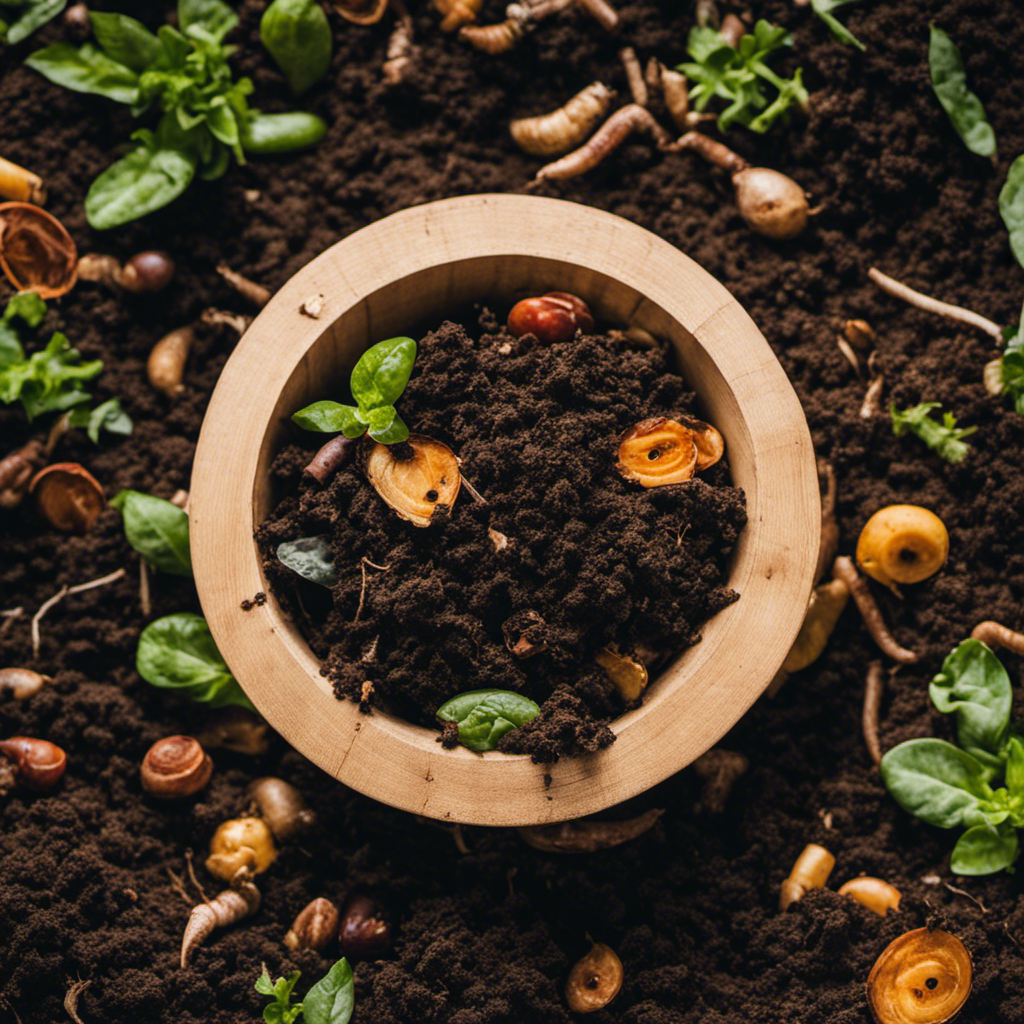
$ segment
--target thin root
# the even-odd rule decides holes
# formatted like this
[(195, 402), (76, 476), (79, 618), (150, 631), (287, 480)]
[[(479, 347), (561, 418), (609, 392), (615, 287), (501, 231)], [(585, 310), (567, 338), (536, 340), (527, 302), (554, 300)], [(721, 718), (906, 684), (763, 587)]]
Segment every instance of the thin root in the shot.
[(193, 857), (193, 851), (187, 848), (185, 852), (185, 857), (188, 877), (193, 886), (200, 896), (203, 902), (209, 902), (208, 896), (196, 876), (194, 868)]
[(363, 557), (360, 562), (361, 577), (362, 577), (360, 596), (358, 606), (353, 622), (354, 624), (359, 622), (364, 608), (367, 581), (366, 572), (367, 565), (368, 566), (379, 571), (385, 571), (389, 569), (389, 565), (382, 566), (372, 562), (367, 557)]
[(31, 632), (34, 658), (39, 656), (41, 641), (39, 624), (44, 615), (55, 605), (68, 595), (86, 591), (117, 581), (126, 575), (126, 571), (122, 568), (101, 578), (78, 585), (62, 587), (60, 591), (41, 605), (31, 621)]
[(255, 305), (262, 308), (269, 302), (272, 293), (265, 287), (243, 276), (222, 263), (217, 266), (217, 273), (233, 288), (241, 295)]
[(194, 901), (187, 892), (182, 878), (169, 868), (165, 868), (170, 880), (170, 886), (174, 892), (181, 896), (181, 897), (190, 909), (195, 905)]

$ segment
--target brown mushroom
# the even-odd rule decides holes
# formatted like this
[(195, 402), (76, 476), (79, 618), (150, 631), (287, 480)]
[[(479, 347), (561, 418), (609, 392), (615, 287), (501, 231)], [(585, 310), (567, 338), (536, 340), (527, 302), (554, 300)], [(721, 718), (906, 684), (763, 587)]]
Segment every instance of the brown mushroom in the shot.
[(868, 1004), (877, 1024), (944, 1024), (954, 1018), (963, 1007), (971, 991), (973, 970), (971, 956), (960, 940), (945, 930), (923, 927), (905, 933), (889, 944), (874, 964), (867, 979)]
[(569, 1008), (575, 1013), (585, 1013), (597, 1011), (608, 1005), (620, 991), (623, 980), (623, 966), (617, 954), (608, 946), (602, 943), (594, 943), (590, 951), (573, 966), (568, 977), (565, 993)]
[(622, 476), (647, 488), (677, 483), (691, 479), (696, 471), (699, 454), (694, 434), (679, 422), (662, 417), (654, 417), (643, 421), (625, 432), (620, 439), (616, 468)]
[(367, 459), (365, 469), (367, 477), (383, 500), (401, 517), (420, 527), (429, 527), (435, 515), (442, 517), (449, 514), (459, 492), (461, 479), (457, 458), (444, 444), (423, 435), (410, 435), (407, 443), (412, 451), (412, 458), (397, 459), (391, 447), (376, 442)]
[(22, 202), (0, 203), (0, 268), (18, 291), (35, 291), (44, 300), (59, 297), (71, 289), (77, 280), (77, 250), (74, 242), (62, 224), (51, 215), (37, 206)]
[(56, 463), (40, 471), (30, 483), (30, 490), (43, 517), (55, 528), (64, 532), (84, 534), (89, 530), (106, 505), (102, 487), (86, 469), (77, 463)]

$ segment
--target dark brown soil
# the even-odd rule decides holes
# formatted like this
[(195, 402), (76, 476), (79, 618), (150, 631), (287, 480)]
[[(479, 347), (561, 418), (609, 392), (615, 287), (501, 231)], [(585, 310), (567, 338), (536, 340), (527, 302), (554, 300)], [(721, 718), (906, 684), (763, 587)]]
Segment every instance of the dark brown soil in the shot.
[[(968, 944), (977, 970), (964, 1024), (1024, 1022), (1024, 901), (1017, 876), (956, 880), (947, 869), (953, 836), (912, 821), (885, 795), (858, 733), (863, 675), (875, 652), (855, 615), (847, 611), (823, 660), (757, 705), (722, 742), (752, 761), (722, 817), (697, 817), (698, 777), (688, 769), (621, 813), (659, 805), (667, 811), (647, 835), (615, 851), (575, 857), (537, 853), (513, 832), (465, 829), (466, 855), (443, 830), (346, 792), (280, 743), (258, 760), (219, 752), (210, 790), (181, 806), (141, 798), (136, 767), (147, 745), (162, 734), (199, 729), (205, 712), (149, 688), (133, 671), (134, 642), (143, 624), (132, 579), (66, 599), (42, 620), (42, 655), (32, 661), (28, 617), (61, 586), (137, 565), (111, 512), (81, 541), (47, 532), (27, 508), (0, 516), (0, 605), (26, 610), (0, 638), (0, 664), (31, 664), (56, 680), (27, 703), (0, 702), (0, 732), (43, 735), (69, 750), (64, 784), (50, 796), (11, 795), (0, 810), (0, 1021), (54, 1024), (69, 980), (90, 980), (77, 1009), (85, 1024), (234, 1024), (260, 1017), (253, 986), (262, 960), (275, 972), (303, 968), (302, 988), (327, 967), (329, 957), (287, 954), (280, 941), (293, 916), (311, 897), (368, 888), (392, 910), (397, 936), (391, 958), (357, 965), (357, 1024), (568, 1024), (560, 987), (589, 934), (616, 947), (626, 968), (623, 992), (595, 1024), (868, 1024), (862, 982), (882, 947), (902, 930), (940, 919)], [(865, 275), (871, 264), (1007, 324), (1018, 318), (1024, 274), (1011, 257), (996, 201), (1010, 161), (1024, 150), (1024, 29), (1017, 0), (906, 0), (845, 6), (840, 13), (869, 49), (864, 55), (835, 43), (806, 6), (759, 0), (751, 11), (795, 28), (794, 54), (812, 92), (812, 115), (764, 138), (733, 133), (743, 155), (791, 174), (825, 205), (810, 231), (791, 244), (769, 244), (743, 228), (721, 176), (686, 156), (660, 156), (638, 138), (586, 178), (541, 190), (626, 215), (682, 248), (732, 289), (765, 332), (803, 400), (818, 450), (837, 466), (843, 551), (879, 505), (909, 499), (934, 507), (951, 529), (951, 560), (939, 576), (908, 591), (904, 602), (879, 594), (897, 637), (923, 656), (891, 681), (883, 708), (882, 746), (949, 727), (929, 710), (926, 683), (945, 653), (984, 617), (1024, 626), (1024, 421), (982, 391), (981, 368), (995, 351), (985, 336), (912, 311), (876, 291)], [(107, 359), (98, 393), (122, 396), (138, 427), (130, 441), (63, 441), (57, 457), (84, 461), (111, 494), (126, 485), (168, 496), (187, 483), (202, 411), (235, 337), (203, 329), (181, 400), (172, 405), (142, 383), (142, 364), (156, 338), (214, 304), (249, 312), (212, 272), (219, 259), (274, 288), (339, 237), (409, 204), (474, 190), (520, 190), (537, 166), (506, 138), (509, 115), (549, 109), (597, 77), (624, 91), (615, 42), (574, 11), (547, 23), (510, 56), (489, 59), (438, 33), (433, 12), (417, 4), (420, 58), (406, 85), (387, 91), (378, 77), (389, 27), (338, 26), (334, 74), (309, 99), (332, 126), (319, 152), (287, 161), (251, 163), (132, 229), (100, 237), (85, 228), (81, 202), (88, 183), (134, 127), (126, 111), (103, 100), (64, 93), (15, 65), (29, 47), (0, 52), (3, 153), (48, 177), (52, 209), (84, 249), (169, 248), (181, 264), (176, 285), (156, 298), (125, 300), (83, 284), (51, 314), (88, 355)], [(269, 772), (299, 784), (320, 816), (315, 832), (286, 850), (261, 885), (265, 903), (251, 924), (220, 935), (179, 972), (176, 952), (188, 908), (169, 886), (166, 870), (183, 871), (185, 849), (202, 851), (217, 823), (243, 808), (246, 783)], [(852, 314), (876, 325), (889, 400), (939, 400), (978, 430), (963, 466), (943, 464), (913, 440), (893, 438), (885, 417), (858, 418), (864, 388), (833, 345), (838, 325)], [(965, 152), (931, 93), (925, 61), (930, 20), (954, 34), (999, 138), (998, 168)], [(809, 896), (784, 915), (776, 912), (778, 886), (806, 841), (824, 842), (838, 857), (834, 885), (863, 872), (885, 877), (905, 893), (900, 912), (884, 920), (828, 891)], [(691, 5), (624, 2), (624, 32), (643, 58), (681, 59)], [(280, 77), (265, 67), (255, 39), (262, 3), (244, 0), (238, 65), (254, 75), (265, 110), (287, 103)], [(154, 614), (197, 608), (189, 581), (158, 578)], [(4, 450), (31, 436), (20, 410), (0, 412)], [(169, 4), (120, 3), (156, 25)], [(504, 2), (486, 0), (484, 20), (500, 18)]]
[[(486, 311), (474, 336), (450, 321), (421, 340), (415, 370), (399, 405), (409, 429), (446, 443), (462, 460), (462, 471), (487, 500), (476, 504), (464, 489), (450, 516), (426, 528), (414, 527), (387, 507), (353, 463), (322, 487), (301, 473), (324, 437), (306, 434), (304, 447), (291, 446), (277, 459), (276, 477), (286, 496), (259, 530), (265, 570), (305, 631), (339, 697), (390, 710), (423, 725), (436, 726), (436, 709), (460, 692), (489, 687), (523, 693), (542, 706), (537, 718), (501, 739), (499, 749), (551, 763), (562, 754), (593, 753), (615, 740), (606, 723), (624, 709), (623, 700), (593, 658), (606, 645), (647, 652), (651, 661), (699, 641), (699, 625), (738, 596), (725, 586), (729, 554), (746, 518), (741, 493), (729, 485), (725, 461), (683, 484), (649, 490), (623, 480), (613, 467), (620, 436), (647, 417), (694, 415), (694, 397), (670, 369), (667, 350), (642, 350), (601, 335), (540, 348), (532, 335), (514, 339)], [(313, 618), (322, 589), (305, 583), (276, 559), (282, 541), (327, 534), (338, 579), (325, 616)], [(519, 621), (532, 621), (528, 639), (542, 651), (515, 657), (509, 643)], [(505, 550), (496, 551), (489, 528), (507, 537)], [(364, 700), (364, 683), (373, 683), (372, 697)]]

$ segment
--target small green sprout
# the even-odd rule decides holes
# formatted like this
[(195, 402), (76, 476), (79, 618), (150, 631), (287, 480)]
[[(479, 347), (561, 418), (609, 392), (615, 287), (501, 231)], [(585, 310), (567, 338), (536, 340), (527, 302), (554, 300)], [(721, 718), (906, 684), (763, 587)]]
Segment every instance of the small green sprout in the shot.
[(328, 973), (311, 988), (302, 1002), (291, 1006), (292, 991), (300, 976), (300, 972), (294, 971), (286, 978), (280, 977), (273, 982), (265, 965), (254, 987), (261, 994), (273, 997), (273, 1001), (263, 1008), (263, 1020), (269, 1024), (292, 1024), (301, 1017), (308, 1024), (348, 1024), (354, 1008), (354, 980), (352, 970), (346, 959), (342, 958), (334, 964)]
[(890, 407), (894, 435), (902, 436), (908, 433), (914, 434), (941, 457), (952, 463), (961, 463), (969, 452), (969, 446), (961, 440), (976, 432), (977, 427), (957, 428), (955, 414), (948, 412), (944, 413), (941, 423), (929, 416), (930, 410), (942, 408), (940, 403), (927, 402), (901, 411), (897, 410), (894, 402)]

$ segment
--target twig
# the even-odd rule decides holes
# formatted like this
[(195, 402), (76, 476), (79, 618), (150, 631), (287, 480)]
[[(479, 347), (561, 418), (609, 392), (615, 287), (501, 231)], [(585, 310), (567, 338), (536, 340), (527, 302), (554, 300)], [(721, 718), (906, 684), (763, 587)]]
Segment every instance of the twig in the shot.
[(186, 848), (185, 855), (188, 877), (195, 889), (199, 894), (203, 902), (209, 902), (209, 899), (203, 888), (196, 877), (193, 862), (193, 851)]
[(380, 571), (385, 571), (391, 567), (388, 565), (381, 566), (374, 563), (364, 556), (360, 562), (360, 566), (362, 579), (360, 595), (358, 607), (352, 623), (359, 623), (364, 606), (366, 587), (366, 567), (368, 566)]
[(847, 584), (867, 629), (877, 645), (884, 653), (900, 664), (912, 664), (918, 660), (918, 655), (901, 646), (895, 639), (887, 627), (881, 612), (866, 583), (857, 571), (852, 560), (847, 556), (840, 556), (835, 561), (833, 568), (833, 575)]
[(224, 263), (217, 265), (216, 270), (229, 285), (250, 302), (259, 307), (263, 307), (269, 302), (272, 293), (265, 287), (254, 282), (233, 270)]
[(873, 282), (889, 294), (925, 311), (976, 327), (988, 333), (1001, 345), (1003, 341), (1002, 328), (992, 321), (972, 311), (933, 298), (916, 291), (888, 276), (874, 268), (869, 268), (868, 275)]
[(877, 368), (877, 351), (872, 351), (869, 356), (867, 362), (868, 369), (872, 376), (864, 397), (860, 411), (860, 418), (865, 419), (870, 419), (879, 412), (879, 402), (884, 386), (884, 375)]
[(78, 1001), (81, 993), (91, 985), (91, 980), (82, 981), (81, 979), (70, 985), (66, 993), (63, 1004), (65, 1010), (71, 1019), (76, 1024), (83, 1024), (77, 1012)]
[(947, 882), (943, 882), (944, 887), (950, 892), (956, 895), (966, 898), (972, 902), (985, 914), (989, 913), (989, 909), (985, 907), (981, 899), (976, 897), (970, 893)]
[(191, 908), (195, 905), (193, 900), (188, 894), (185, 888), (182, 878), (173, 872), (170, 868), (165, 868), (170, 880), (170, 885), (173, 891), (180, 895), (187, 905)]
[(476, 503), (481, 504), (487, 504), (487, 500), (482, 495), (464, 475), (461, 478), (462, 484)]
[(1018, 655), (1024, 656), (1024, 635), (992, 620), (987, 620), (980, 623), (972, 630), (971, 638), (981, 641), (990, 647), (1002, 647)]
[(152, 614), (152, 609), (150, 585), (150, 580), (147, 560), (140, 554), (139, 587), (140, 607), (143, 617), (148, 617)]
[(870, 662), (866, 678), (862, 714), (862, 727), (864, 739), (869, 753), (876, 766), (880, 764), (882, 757), (878, 732), (880, 707), (884, 691), (884, 682), (883, 667), (880, 659)]
[(624, 46), (619, 51), (619, 56), (624, 68), (629, 86), (634, 102), (643, 107), (647, 106), (649, 97), (648, 90), (636, 52), (632, 46)]
[(126, 571), (122, 568), (101, 578), (78, 585), (62, 587), (60, 591), (42, 604), (31, 621), (31, 631), (34, 657), (38, 657), (41, 643), (39, 623), (44, 615), (55, 605), (68, 595), (83, 592), (117, 581), (126, 575)]

